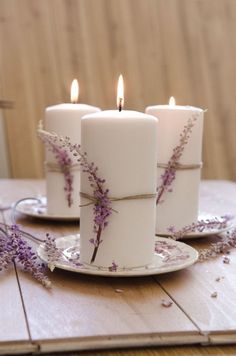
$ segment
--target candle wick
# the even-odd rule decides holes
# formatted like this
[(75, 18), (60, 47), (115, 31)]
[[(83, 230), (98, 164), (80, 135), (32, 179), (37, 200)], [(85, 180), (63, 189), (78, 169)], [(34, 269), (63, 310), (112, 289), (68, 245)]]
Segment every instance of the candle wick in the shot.
[(118, 109), (120, 113), (122, 110), (122, 98), (119, 98), (119, 102)]

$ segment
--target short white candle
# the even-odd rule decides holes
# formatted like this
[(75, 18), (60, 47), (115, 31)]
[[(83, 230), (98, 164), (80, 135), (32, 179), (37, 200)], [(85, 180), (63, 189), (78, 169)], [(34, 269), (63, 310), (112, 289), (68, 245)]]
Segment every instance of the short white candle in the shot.
[[(76, 85), (76, 81), (73, 81), (71, 91), (71, 101), (74, 103), (64, 103), (52, 106), (46, 108), (45, 117), (45, 129), (50, 132), (53, 132), (63, 137), (68, 136), (70, 137), (72, 143), (80, 143), (81, 139), (81, 118), (86, 114), (93, 113), (101, 110), (99, 108), (84, 104), (77, 104), (78, 94), (78, 86)], [(73, 216), (76, 217), (80, 217), (80, 207), (79, 209), (80, 201), (79, 197), (80, 185), (80, 174), (79, 167), (75, 167), (72, 171), (73, 178), (72, 189), (73, 187), (72, 196), (72, 205), (69, 206), (64, 189), (65, 183), (63, 173), (51, 170), (46, 168), (46, 178), (47, 210), (49, 214), (69, 217)], [(57, 164), (54, 154), (46, 149), (46, 161), (48, 165)], [(77, 163), (76, 159), (71, 154), (72, 163), (73, 165)]]
[[(146, 108), (146, 113), (156, 116), (159, 120), (158, 133), (157, 132), (158, 144), (158, 163), (167, 164), (173, 152), (173, 150), (179, 143), (180, 139), (180, 135), (188, 121), (192, 116), (197, 118), (192, 129), (189, 139), (179, 163), (183, 165), (200, 165), (202, 158), (202, 144), (203, 122), (204, 111), (199, 108), (188, 106), (179, 106), (170, 101), (170, 105), (162, 105), (150, 106)], [(163, 202), (157, 205), (157, 218), (156, 233), (166, 233), (168, 228), (173, 225), (177, 230), (198, 220), (198, 215), (199, 189), (201, 171), (199, 167), (195, 169), (185, 169), (176, 171), (176, 177), (172, 184), (172, 192), (166, 192), (163, 196)], [(157, 168), (157, 186), (161, 186), (161, 176), (164, 172), (166, 168)]]
[[(128, 196), (155, 194), (156, 190), (157, 131), (157, 124), (158, 120), (154, 117), (140, 112), (121, 110), (110, 110), (83, 117), (81, 122), (82, 134), (82, 149), (87, 152), (89, 161), (95, 163), (99, 170), (99, 175), (106, 180), (106, 186), (109, 190), (109, 197), (118, 198)], [(109, 267), (113, 261), (117, 264), (119, 268), (128, 267), (144, 266), (152, 262), (154, 254), (155, 219), (155, 196), (147, 199), (127, 200), (113, 202), (112, 206), (117, 212), (113, 212), (109, 219), (108, 225), (103, 231), (97, 255), (93, 264), (98, 266)], [(90, 263), (94, 248), (89, 240), (95, 237), (93, 230), (93, 206), (81, 207), (80, 233), (81, 243), (81, 262)], [(81, 182), (81, 191), (92, 196), (92, 190), (88, 181), (87, 174), (82, 173)], [(87, 199), (82, 198), (82, 205), (88, 203)]]

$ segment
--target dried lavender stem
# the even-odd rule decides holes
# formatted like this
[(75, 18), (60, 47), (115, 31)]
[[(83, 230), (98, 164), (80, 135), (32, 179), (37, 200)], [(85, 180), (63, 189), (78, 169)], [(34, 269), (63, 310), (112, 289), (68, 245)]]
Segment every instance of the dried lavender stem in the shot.
[(101, 234), (102, 234), (102, 230), (101, 226), (99, 226), (98, 231), (96, 237), (96, 246), (94, 248), (93, 254), (91, 259), (91, 263), (93, 263), (95, 261), (99, 246), (100, 242)]

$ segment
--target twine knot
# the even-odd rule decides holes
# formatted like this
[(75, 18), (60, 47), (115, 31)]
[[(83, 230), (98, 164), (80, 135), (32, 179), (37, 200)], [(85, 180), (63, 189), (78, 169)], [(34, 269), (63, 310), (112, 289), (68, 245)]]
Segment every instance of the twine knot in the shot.
[(52, 172), (67, 173), (73, 171), (81, 170), (80, 169), (80, 165), (78, 164), (65, 164), (61, 165), (56, 163), (46, 162), (44, 163), (45, 167), (45, 170), (48, 172)]

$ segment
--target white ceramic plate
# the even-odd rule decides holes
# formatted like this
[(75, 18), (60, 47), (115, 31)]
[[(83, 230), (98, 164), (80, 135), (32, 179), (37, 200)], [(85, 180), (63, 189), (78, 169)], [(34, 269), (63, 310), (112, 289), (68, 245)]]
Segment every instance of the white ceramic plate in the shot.
[[(156, 239), (153, 263), (144, 267), (122, 269), (118, 267), (116, 271), (112, 271), (108, 268), (103, 268), (95, 266), (80, 264), (79, 256), (80, 250), (80, 234), (76, 235), (73, 235), (62, 237), (56, 239), (56, 245), (59, 249), (60, 253), (58, 260), (54, 263), (55, 267), (62, 269), (84, 274), (96, 275), (101, 276), (121, 277), (143, 276), (161, 274), (180, 270), (194, 264), (198, 258), (198, 252), (193, 248), (181, 242), (172, 240), (167, 238), (157, 237)], [(38, 255), (44, 262), (48, 263), (48, 257), (43, 244), (41, 244), (38, 249)]]
[[(228, 221), (226, 227), (219, 229), (204, 229), (204, 231), (200, 232), (198, 231), (189, 233), (185, 235), (182, 239), (195, 238), (200, 238), (205, 236), (216, 235), (220, 234), (226, 231), (231, 229), (235, 224), (235, 219), (233, 219)], [(219, 221), (223, 221), (221, 216), (214, 214), (215, 215), (206, 212), (202, 212), (199, 214), (198, 221), (201, 220), (207, 221), (205, 220), (214, 220), (216, 217)], [(170, 234), (159, 231), (158, 231), (156, 235), (161, 236), (170, 236)]]
[(21, 200), (16, 203), (14, 208), (16, 212), (18, 212), (27, 216), (37, 218), (48, 220), (68, 221), (72, 221), (79, 220), (79, 216), (63, 216), (51, 214), (48, 214), (47, 209), (47, 201), (46, 197), (42, 197), (38, 198), (26, 198)]

